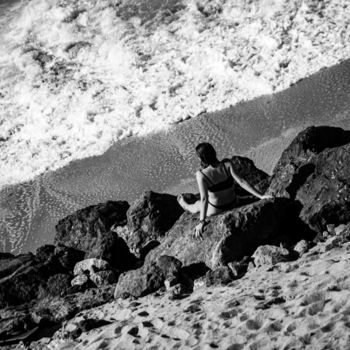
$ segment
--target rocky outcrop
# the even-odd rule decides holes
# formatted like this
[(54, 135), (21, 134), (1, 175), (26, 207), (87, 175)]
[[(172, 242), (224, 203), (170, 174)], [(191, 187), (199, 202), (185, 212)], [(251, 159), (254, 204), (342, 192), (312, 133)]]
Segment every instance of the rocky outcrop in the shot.
[(80, 287), (78, 291), (82, 291), (88, 288), (95, 286), (99, 287), (105, 285), (116, 283), (118, 279), (119, 272), (111, 267), (107, 261), (101, 259), (91, 258), (80, 261), (76, 264), (74, 268), (74, 279), (71, 281), (72, 287)]
[(163, 255), (154, 261), (144, 264), (141, 268), (127, 272), (121, 275), (115, 290), (114, 297), (117, 298), (125, 298), (130, 296), (137, 297), (141, 297), (153, 292), (164, 286), (165, 280), (169, 278), (178, 278), (179, 276), (182, 265), (181, 261), (173, 257)]
[[(257, 168), (252, 160), (246, 157), (238, 156), (233, 156), (231, 159), (236, 173), (242, 178), (244, 179), (255, 188), (262, 193), (265, 193), (268, 188), (270, 184), (270, 180), (271, 180), (269, 175), (263, 171)], [(236, 183), (236, 194), (240, 196), (246, 196), (251, 194), (242, 188)]]
[(83, 251), (86, 259), (91, 258), (97, 258), (105, 260), (113, 267), (121, 271), (125, 271), (134, 267), (137, 260), (135, 256), (131, 254), (127, 245), (124, 240), (111, 230), (112, 227), (126, 226), (126, 213), (129, 207), (128, 203), (123, 201), (109, 201), (85, 208), (61, 220), (56, 227), (57, 233), (55, 239), (56, 244), (62, 244), (69, 247)]
[(321, 232), (326, 229), (328, 224), (333, 224), (336, 226), (350, 221), (350, 144), (344, 146), (325, 150), (311, 160), (314, 165), (314, 170), (297, 192), (296, 199), (301, 203), (302, 207), (300, 215), (301, 219), (309, 225), (314, 231)]
[(312, 126), (299, 133), (289, 146), (283, 152), (273, 172), (271, 183), (269, 189), (269, 193), (275, 196), (282, 197), (289, 197), (294, 198), (297, 191), (304, 183), (308, 177), (314, 170), (314, 166), (312, 160), (313, 157), (328, 148), (334, 148), (342, 146), (350, 142), (350, 132), (337, 127), (321, 126), (316, 127)]
[(125, 241), (114, 232), (112, 231), (101, 234), (99, 238), (87, 253), (86, 252), (85, 258), (97, 258), (105, 260), (114, 268), (122, 272), (133, 268), (137, 261), (136, 257), (131, 253)]
[(176, 197), (168, 194), (155, 193), (155, 192), (150, 191), (144, 193), (141, 197), (132, 204), (127, 213), (127, 219), (129, 231), (129, 235), (128, 244), (132, 251), (139, 253), (142, 248), (150, 241), (160, 238), (170, 229), (183, 212), (183, 210), (178, 203)]
[(105, 233), (109, 232), (111, 227), (117, 225), (123, 226), (126, 222), (126, 213), (129, 207), (128, 203), (124, 201), (108, 201), (108, 202), (95, 205), (79, 210), (63, 219), (56, 225), (55, 245), (60, 244), (80, 250), (87, 253), (99, 243), (98, 241), (102, 239)]
[(298, 224), (296, 219), (298, 214), (293, 203), (286, 199), (276, 199), (262, 200), (224, 213), (210, 218), (210, 222), (205, 227), (201, 240), (193, 238), (192, 234), (198, 222), (198, 215), (193, 215), (185, 212), (162, 241), (160, 245), (150, 252), (145, 261), (151, 261), (161, 255), (172, 255), (181, 261), (185, 266), (193, 264), (204, 263), (212, 269), (233, 261), (239, 261), (245, 256), (250, 256), (258, 246), (266, 243), (295, 242), (299, 241), (299, 236), (308, 233), (302, 231), (303, 227), (295, 228)]
[(289, 258), (289, 252), (286, 248), (269, 245), (264, 245), (258, 247), (252, 256), (254, 258), (254, 262), (255, 266), (269, 266), (277, 264), (277, 263), (287, 261)]

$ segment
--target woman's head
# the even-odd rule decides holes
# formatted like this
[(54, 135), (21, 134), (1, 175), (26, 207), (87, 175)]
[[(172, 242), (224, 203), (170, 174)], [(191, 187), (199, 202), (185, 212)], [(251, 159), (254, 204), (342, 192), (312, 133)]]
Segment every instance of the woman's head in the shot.
[(214, 165), (218, 162), (215, 149), (214, 149), (212, 145), (208, 143), (201, 143), (196, 146), (196, 152), (201, 161), (202, 167), (206, 167), (210, 165)]

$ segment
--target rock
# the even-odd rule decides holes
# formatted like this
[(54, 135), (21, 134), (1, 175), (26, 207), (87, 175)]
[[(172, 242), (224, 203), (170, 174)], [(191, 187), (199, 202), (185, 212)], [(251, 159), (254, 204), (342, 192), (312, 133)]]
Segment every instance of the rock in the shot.
[(48, 260), (52, 259), (55, 254), (55, 246), (53, 245), (48, 244), (38, 248), (36, 251), (36, 257), (39, 261), (43, 263), (48, 261)]
[(1, 259), (0, 268), (0, 279), (10, 275), (19, 269), (23, 269), (27, 266), (33, 265), (35, 263), (35, 259), (34, 255), (30, 253), (26, 254), (22, 254), (17, 256), (15, 256), (11, 254), (1, 253), (3, 254)]
[(89, 258), (91, 259), (86, 259), (79, 262), (75, 265), (74, 270), (74, 276), (76, 276), (84, 274), (88, 274), (88, 275), (99, 271), (108, 270), (110, 269), (110, 266), (108, 262), (104, 260), (95, 258)]
[(296, 198), (300, 203), (302, 207), (300, 214), (301, 219), (308, 224), (310, 228), (317, 232), (322, 232), (331, 224), (336, 226), (350, 222), (350, 163), (350, 144), (341, 147), (328, 149), (315, 156), (312, 160), (314, 166), (314, 170), (297, 192)]
[(294, 246), (293, 250), (297, 253), (298, 253), (299, 257), (300, 257), (308, 251), (309, 247), (309, 245), (307, 241), (305, 240), (301, 240)]
[(170, 300), (175, 300), (184, 298), (184, 297), (189, 295), (193, 291), (193, 287), (191, 288), (190, 289), (188, 285), (182, 283), (178, 283), (172, 286), (167, 289), (168, 296)]
[(265, 245), (257, 248), (253, 255), (254, 261), (255, 266), (274, 265), (280, 262), (286, 261), (288, 260), (289, 252), (286, 248), (279, 247), (270, 245)]
[(168, 194), (161, 194), (150, 191), (144, 193), (141, 197), (132, 204), (127, 213), (127, 219), (130, 235), (127, 243), (132, 251), (137, 252), (151, 240), (158, 240), (158, 238), (163, 236), (174, 224), (183, 212), (183, 210), (178, 203), (176, 197)]
[[(257, 168), (252, 160), (248, 158), (240, 156), (233, 156), (231, 159), (236, 173), (250, 184), (255, 188), (264, 194), (269, 187), (271, 178), (268, 174)], [(250, 196), (252, 195), (242, 188), (236, 183), (236, 194), (240, 196)]]
[(59, 244), (80, 250), (86, 253), (91, 251), (95, 247), (97, 242), (105, 233), (109, 232), (112, 226), (123, 226), (126, 222), (126, 212), (130, 205), (124, 201), (108, 201), (108, 202), (95, 205), (79, 210), (63, 219), (56, 225), (55, 245)]
[(18, 305), (30, 301), (38, 296), (40, 290), (45, 288), (46, 282), (51, 274), (50, 266), (37, 264), (31, 262), (26, 264), (17, 269), (15, 273), (5, 278), (0, 281), (0, 309), (10, 305)]
[(319, 154), (328, 148), (335, 148), (346, 144), (350, 142), (350, 131), (346, 131), (340, 128), (327, 126), (312, 126), (299, 133), (289, 146), (284, 151), (274, 170), (270, 186), (268, 192), (274, 196), (294, 198), (297, 191), (304, 183), (309, 176), (314, 170), (314, 165), (310, 161), (314, 156)]
[(343, 242), (342, 238), (338, 236), (336, 236), (329, 238), (325, 243), (324, 248), (323, 246), (323, 251), (326, 252), (331, 250), (341, 245)]
[(164, 286), (165, 279), (176, 277), (180, 274), (180, 270), (182, 265), (180, 261), (170, 256), (160, 256), (157, 260), (142, 266), (142, 267), (136, 270), (129, 271), (121, 275), (115, 290), (114, 297), (117, 298), (125, 298), (130, 296), (137, 297), (142, 297), (155, 291)]
[(126, 271), (133, 268), (137, 261), (136, 257), (130, 253), (129, 248), (124, 240), (120, 237), (113, 231), (110, 231), (103, 234), (96, 242), (86, 254), (85, 258), (97, 258), (105, 260), (113, 267), (121, 271)]
[(222, 285), (226, 285), (234, 280), (235, 278), (231, 270), (228, 266), (222, 266), (214, 270), (208, 271), (205, 277), (205, 283), (207, 287), (214, 286)]
[(73, 272), (74, 266), (75, 268), (76, 263), (84, 259), (85, 253), (85, 252), (75, 249), (76, 248), (67, 247), (60, 245), (55, 247), (54, 255), (58, 262), (66, 272)]
[(45, 289), (49, 295), (57, 296), (66, 294), (69, 289), (71, 285), (72, 276), (67, 274), (56, 274), (54, 275), (49, 277), (48, 281), (47, 282), (47, 286)]
[(90, 276), (89, 276), (92, 282), (97, 286), (102, 286), (115, 283), (118, 281), (118, 274), (115, 272), (111, 270), (107, 270), (103, 271), (99, 271), (95, 273), (90, 274)]
[(77, 286), (84, 287), (88, 288), (89, 284), (90, 286), (92, 285), (88, 282), (91, 282), (88, 276), (84, 274), (80, 274), (76, 276), (71, 280), (71, 285), (72, 287)]
[(171, 255), (182, 261), (185, 266), (203, 263), (212, 269), (222, 265), (226, 265), (232, 261), (239, 261), (246, 256), (250, 256), (258, 246), (268, 243), (280, 244), (281, 232), (295, 243), (302, 238), (304, 227), (295, 228), (298, 223), (298, 213), (293, 203), (286, 199), (278, 198), (274, 199), (263, 200), (213, 216), (205, 227), (203, 234), (203, 240), (194, 239), (192, 235), (198, 222), (198, 216), (185, 212), (162, 240), (160, 245), (150, 252), (146, 257), (146, 261), (151, 261), (162, 255)]

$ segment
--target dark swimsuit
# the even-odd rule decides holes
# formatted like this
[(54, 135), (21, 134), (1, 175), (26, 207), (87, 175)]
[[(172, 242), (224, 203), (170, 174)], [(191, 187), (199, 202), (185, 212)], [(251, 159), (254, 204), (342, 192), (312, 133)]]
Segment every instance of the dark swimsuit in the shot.
[[(227, 177), (225, 180), (215, 184), (212, 182), (210, 178), (201, 171), (201, 172), (207, 180), (209, 182), (208, 191), (211, 192), (217, 192), (225, 190), (232, 188), (234, 184), (234, 180), (232, 176), (228, 170), (225, 165), (225, 163), (223, 163), (223, 164)], [(232, 202), (221, 205), (215, 205), (209, 202), (209, 204), (215, 208), (222, 210), (226, 210), (232, 208), (232, 206), (236, 203), (236, 199), (232, 201)]]

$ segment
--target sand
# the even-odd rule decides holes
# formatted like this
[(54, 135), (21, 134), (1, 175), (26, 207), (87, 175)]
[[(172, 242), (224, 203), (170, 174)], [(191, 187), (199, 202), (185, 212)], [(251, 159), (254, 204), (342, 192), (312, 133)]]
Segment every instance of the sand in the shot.
[[(48, 344), (49, 349), (205, 349), (267, 349), (322, 349), (343, 350), (350, 347), (349, 329), (350, 325), (350, 242), (340, 246), (332, 243), (333, 238), (313, 248), (297, 261), (280, 263), (270, 267), (263, 267), (251, 269), (242, 279), (232, 282), (229, 286), (206, 288), (198, 282), (193, 293), (185, 299), (172, 301), (165, 292), (158, 295), (151, 295), (134, 301), (118, 300), (94, 309), (85, 311), (67, 323)], [(63, 340), (63, 335), (74, 329), (74, 324), (84, 318), (92, 318), (110, 321), (109, 325), (84, 333), (74, 341)]]

